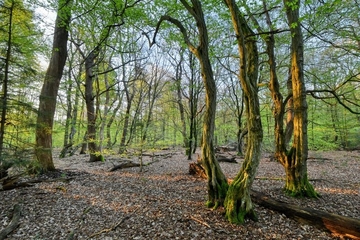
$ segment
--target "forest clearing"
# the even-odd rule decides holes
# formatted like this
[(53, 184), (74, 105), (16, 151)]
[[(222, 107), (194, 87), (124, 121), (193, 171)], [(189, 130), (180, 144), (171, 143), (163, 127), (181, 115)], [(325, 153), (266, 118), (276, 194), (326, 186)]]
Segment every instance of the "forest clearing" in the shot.
[[(230, 224), (225, 220), (223, 209), (211, 210), (204, 205), (207, 193), (205, 180), (188, 174), (190, 162), (180, 150), (174, 149), (159, 153), (154, 158), (147, 156), (143, 158), (144, 164), (154, 161), (140, 172), (138, 167), (122, 169), (111, 172), (109, 170), (122, 161), (119, 157), (109, 156), (105, 162), (88, 162), (89, 155), (80, 155), (54, 160), (57, 171), (43, 176), (49, 179), (69, 178), (68, 182), (60, 181), (37, 183), (30, 187), (14, 189), (0, 192), (1, 203), (0, 207), (0, 230), (10, 223), (14, 205), (19, 204), (21, 211), (19, 225), (6, 239), (212, 239), (347, 239), (309, 225), (302, 224), (282, 214), (255, 204), (255, 209), (259, 218), (258, 223), (248, 219), (244, 225)], [(280, 201), (359, 219), (360, 203), (360, 156), (359, 151), (328, 151), (326, 152), (310, 152), (308, 163), (309, 178), (316, 190), (321, 195), (320, 199), (292, 198), (283, 193), (284, 179), (284, 171), (280, 163), (270, 160), (268, 154), (263, 154), (252, 189), (258, 191)], [(228, 178), (234, 178), (244, 159), (236, 158), (237, 163), (220, 162), (221, 166)], [(137, 157), (132, 161), (137, 162)]]

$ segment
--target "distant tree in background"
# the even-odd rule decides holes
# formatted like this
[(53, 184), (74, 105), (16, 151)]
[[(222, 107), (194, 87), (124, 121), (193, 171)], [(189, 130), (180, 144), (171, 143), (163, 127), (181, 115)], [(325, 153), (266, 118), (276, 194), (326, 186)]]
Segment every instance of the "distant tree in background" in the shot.
[(198, 34), (198, 45), (196, 46), (191, 42), (186, 29), (180, 21), (167, 15), (163, 15), (158, 23), (156, 31), (157, 32), (162, 22), (167, 21), (175, 25), (180, 31), (186, 44), (191, 52), (195, 55), (198, 60), (201, 67), (201, 74), (205, 88), (205, 103), (206, 103), (203, 127), (201, 151), (202, 154), (201, 161), (207, 175), (208, 180), (208, 195), (207, 206), (215, 208), (223, 204), (228, 186), (226, 179), (215, 156), (214, 143), (214, 134), (217, 92), (213, 72), (209, 56), (209, 41), (207, 28), (201, 2), (197, 0), (191, 0), (191, 4), (185, 0), (181, 0), (181, 3), (195, 21), (196, 23)]
[[(23, 151), (31, 144), (26, 145), (22, 139), (26, 137), (26, 133), (19, 135), (20, 128), (29, 127), (29, 121), (35, 112), (33, 106), (25, 96), (30, 97), (31, 93), (30, 82), (36, 89), (36, 83), (34, 79), (39, 70), (39, 66), (37, 62), (36, 55), (41, 48), (37, 39), (40, 35), (34, 24), (34, 16), (32, 11), (28, 9), (30, 6), (25, 6), (22, 0), (8, 0), (0, 2), (0, 17), (2, 20), (0, 27), (0, 71), (1, 93), (1, 100), (0, 105), (1, 109), (0, 132), (0, 168), (7, 168), (12, 165), (17, 158), (27, 159)], [(24, 157), (17, 156), (19, 151)]]

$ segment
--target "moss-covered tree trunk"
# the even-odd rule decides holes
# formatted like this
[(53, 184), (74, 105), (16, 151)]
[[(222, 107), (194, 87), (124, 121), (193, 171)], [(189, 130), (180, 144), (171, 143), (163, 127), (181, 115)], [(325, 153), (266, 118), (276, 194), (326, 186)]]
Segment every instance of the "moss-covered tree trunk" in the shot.
[(256, 221), (256, 216), (250, 196), (250, 192), (260, 160), (261, 146), (263, 136), (259, 105), (257, 81), (258, 73), (258, 56), (256, 40), (252, 31), (247, 24), (246, 20), (240, 12), (234, 0), (224, 0), (226, 5), (229, 9), (233, 25), (237, 40), (240, 60), (240, 72), (238, 76), (243, 89), (247, 119), (248, 136), (246, 153), (244, 162), (238, 174), (230, 185), (227, 193), (224, 205), (226, 212), (226, 218), (233, 223), (243, 223), (246, 216)]
[(208, 197), (207, 206), (216, 208), (218, 206), (223, 204), (228, 186), (227, 180), (225, 177), (215, 156), (213, 139), (214, 140), (215, 113), (216, 111), (216, 87), (208, 51), (208, 34), (203, 12), (201, 4), (199, 0), (191, 0), (192, 7), (186, 0), (180, 0), (180, 1), (186, 9), (193, 17), (195, 19), (198, 32), (198, 39), (199, 43), (197, 47), (192, 44), (188, 36), (187, 31), (181, 22), (178, 20), (166, 15), (162, 16), (157, 26), (156, 32), (157, 32), (162, 21), (168, 21), (174, 24), (179, 28), (190, 51), (196, 56), (200, 63), (201, 69), (201, 75), (205, 86), (206, 94), (206, 112), (204, 117), (202, 147), (202, 164), (208, 177)]
[(292, 95), (294, 111), (294, 117), (293, 121), (294, 129), (292, 146), (286, 157), (280, 160), (285, 168), (286, 174), (286, 178), (285, 191), (292, 196), (297, 196), (316, 197), (317, 195), (313, 187), (309, 182), (307, 175), (308, 140), (307, 131), (307, 106), (305, 86), (303, 66), (304, 57), (303, 54), (303, 40), (299, 18), (300, 0), (284, 0), (284, 4), (289, 25), (291, 32), (291, 65), (290, 67), (292, 87)]
[(206, 105), (206, 110), (204, 118), (202, 140), (201, 148), (202, 150), (202, 163), (208, 177), (208, 182), (207, 186), (208, 190), (208, 195), (207, 206), (216, 208), (217, 206), (222, 205), (225, 198), (228, 186), (226, 179), (215, 156), (214, 143), (214, 130), (215, 122), (216, 104), (217, 96), (216, 87), (208, 51), (208, 34), (206, 25), (200, 1), (196, 0), (191, 0), (193, 7), (189, 6), (185, 0), (180, 0), (183, 4), (196, 20), (197, 26), (199, 33), (199, 46), (196, 48), (191, 45), (189, 47), (192, 52), (199, 60), (201, 69), (201, 74), (204, 84), (206, 97), (205, 101)]
[(36, 138), (35, 155), (36, 159), (40, 165), (42, 171), (51, 171), (55, 170), (52, 155), (52, 133), (54, 117), (56, 107), (56, 103), (60, 82), (67, 57), (67, 46), (69, 25), (71, 18), (71, 8), (72, 0), (59, 0), (57, 16), (55, 23), (54, 36), (52, 49), (52, 53), (48, 68), (46, 72), (44, 81), (39, 98), (39, 104), (36, 128)]

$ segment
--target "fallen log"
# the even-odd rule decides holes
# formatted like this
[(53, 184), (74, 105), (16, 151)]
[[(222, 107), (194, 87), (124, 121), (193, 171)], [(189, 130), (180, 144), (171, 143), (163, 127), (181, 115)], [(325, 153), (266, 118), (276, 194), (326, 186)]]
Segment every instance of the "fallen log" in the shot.
[(15, 204), (13, 208), (13, 214), (12, 219), (9, 225), (2, 230), (1, 229), (0, 236), (0, 240), (2, 240), (4, 239), (19, 226), (20, 223), (21, 209), (19, 204)]
[(123, 162), (118, 165), (116, 165), (108, 171), (111, 171), (109, 172), (115, 171), (119, 169), (123, 169), (127, 168), (138, 167), (148, 166), (154, 163), (160, 161), (158, 160), (153, 161), (146, 163), (141, 164), (139, 163), (133, 162), (129, 160), (127, 160)]
[(142, 156), (155, 157), (170, 158), (175, 154), (173, 153), (163, 153), (159, 152), (161, 153), (142, 153)]
[(115, 171), (119, 169), (130, 168), (135, 167), (139, 167), (141, 166), (140, 163), (136, 163), (129, 161), (125, 161), (127, 162), (124, 162), (120, 164), (115, 166), (108, 171), (112, 172)]
[(5, 180), (0, 183), (2, 183), (2, 187), (0, 190), (1, 191), (11, 190), (12, 189), (24, 187), (30, 187), (34, 185), (35, 183), (48, 182), (57, 182), (59, 181), (64, 182), (68, 182), (74, 178), (62, 178), (64, 177), (53, 179), (35, 179), (22, 182), (20, 180), (20, 176), (18, 175), (16, 176), (10, 177), (9, 179), (5, 179)]
[(216, 154), (216, 158), (218, 162), (225, 162), (232, 163), (236, 163), (238, 162), (234, 159), (237, 157), (231, 156), (230, 158), (226, 156), (218, 154)]
[(325, 230), (330, 232), (338, 236), (346, 237), (354, 239), (360, 239), (360, 219), (352, 218), (326, 212), (305, 207), (298, 206), (275, 200), (270, 197), (263, 194), (259, 192), (252, 190), (251, 195), (254, 202), (260, 205), (284, 214), (288, 217), (295, 219), (299, 222), (309, 224)]

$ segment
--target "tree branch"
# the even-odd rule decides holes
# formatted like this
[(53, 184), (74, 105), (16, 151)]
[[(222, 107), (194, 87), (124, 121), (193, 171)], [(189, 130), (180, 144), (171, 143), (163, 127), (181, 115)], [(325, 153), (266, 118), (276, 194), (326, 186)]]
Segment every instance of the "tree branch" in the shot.
[(182, 34), (185, 42), (189, 48), (191, 52), (193, 52), (196, 56), (197, 50), (194, 46), (190, 41), (186, 30), (182, 23), (178, 20), (167, 15), (163, 15), (157, 24), (156, 29), (154, 34), (152, 44), (151, 42), (150, 47), (154, 44), (156, 43), (156, 37), (160, 27), (163, 21), (167, 21), (173, 24), (178, 27), (178, 28)]

